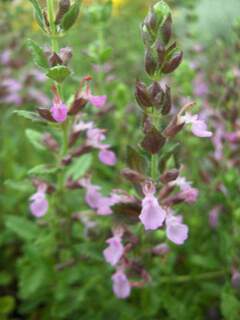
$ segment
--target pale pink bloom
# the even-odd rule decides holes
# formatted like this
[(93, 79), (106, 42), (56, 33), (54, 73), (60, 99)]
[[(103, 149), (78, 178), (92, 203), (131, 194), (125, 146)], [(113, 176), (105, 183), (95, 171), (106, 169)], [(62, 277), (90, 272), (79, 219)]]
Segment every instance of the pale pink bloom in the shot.
[(237, 270), (235, 268), (232, 272), (232, 276), (231, 281), (233, 288), (238, 289), (240, 289), (240, 272)]
[(225, 133), (224, 138), (228, 141), (232, 143), (238, 143), (240, 140), (240, 132), (238, 131), (236, 132), (231, 132)]
[(66, 120), (68, 111), (66, 105), (62, 102), (58, 102), (60, 103), (54, 103), (50, 110), (53, 118), (58, 122), (61, 123), (65, 121)]
[(189, 113), (187, 113), (183, 116), (180, 116), (181, 121), (187, 124), (191, 124), (191, 130), (194, 135), (200, 137), (211, 137), (213, 133), (207, 130), (207, 126), (205, 122), (203, 120), (199, 119), (199, 116), (197, 115), (193, 115)]
[(135, 199), (134, 197), (129, 195), (122, 190), (120, 189), (116, 189), (112, 191), (111, 196), (112, 205), (119, 203), (131, 203), (135, 201)]
[(131, 286), (129, 281), (126, 275), (122, 270), (118, 270), (112, 277), (113, 285), (113, 289), (114, 293), (119, 299), (123, 299), (127, 298), (130, 294), (131, 292)]
[(11, 59), (11, 50), (9, 49), (4, 50), (2, 53), (1, 51), (0, 58), (0, 62), (4, 65), (6, 65), (10, 63)]
[(33, 215), (38, 218), (42, 217), (43, 216), (47, 213), (48, 209), (48, 201), (47, 201), (45, 192), (46, 190), (46, 186), (44, 185), (40, 185), (36, 193), (31, 196), (30, 201), (31, 201), (30, 206), (30, 210), (32, 214)]
[(172, 186), (177, 186), (179, 187), (181, 191), (191, 188), (191, 182), (187, 181), (185, 177), (178, 176), (177, 179), (169, 183)]
[(188, 237), (188, 226), (182, 223), (182, 218), (179, 216), (177, 216), (169, 215), (166, 220), (166, 232), (168, 239), (175, 243), (175, 244), (179, 245), (183, 244)]
[(103, 107), (106, 104), (107, 98), (106, 96), (98, 96), (90, 95), (88, 98), (89, 102), (95, 106), (95, 107), (99, 108)]
[(199, 192), (198, 191), (196, 188), (189, 187), (182, 190), (180, 194), (184, 200), (184, 201), (188, 203), (192, 203), (196, 202)]
[(103, 107), (106, 103), (107, 99), (107, 96), (103, 95), (104, 96), (97, 96), (93, 95), (89, 86), (87, 84), (86, 91), (82, 93), (82, 97), (87, 100), (93, 105), (98, 108), (99, 108)]
[(122, 256), (124, 252), (124, 247), (122, 243), (122, 234), (117, 234), (114, 234), (114, 236), (106, 241), (109, 245), (103, 252), (103, 254), (105, 258), (105, 260), (113, 266), (114, 266), (118, 263)]
[(109, 166), (114, 166), (116, 164), (117, 160), (117, 158), (114, 152), (110, 150), (106, 149), (104, 149), (99, 152), (99, 160), (103, 163)]
[(99, 202), (102, 197), (101, 193), (99, 192), (100, 188), (99, 186), (95, 186), (90, 184), (86, 187), (86, 192), (85, 199), (86, 203), (93, 209), (97, 209), (99, 204)]
[(221, 160), (223, 157), (223, 145), (224, 131), (224, 127), (223, 129), (222, 125), (218, 125), (212, 138), (212, 142), (214, 146), (215, 150), (214, 151), (214, 158), (217, 160)]
[(143, 187), (143, 191), (145, 195), (144, 199), (142, 201), (142, 208), (141, 213), (139, 217), (144, 226), (145, 230), (154, 230), (162, 226), (166, 216), (166, 213), (164, 209), (160, 206), (156, 197), (154, 196), (155, 190), (154, 188), (147, 190), (146, 186), (144, 189)]
[(87, 144), (95, 148), (101, 149), (104, 148), (108, 148), (109, 146), (110, 145), (103, 144), (102, 141), (104, 141), (106, 138), (105, 133), (104, 135), (105, 130), (97, 128), (92, 128), (87, 131)]
[(101, 197), (98, 202), (97, 210), (97, 214), (102, 215), (110, 215), (112, 214), (112, 210), (111, 207), (113, 204), (111, 197)]
[(73, 130), (74, 128), (74, 132), (86, 131), (87, 130), (93, 129), (94, 125), (94, 123), (92, 122), (85, 122), (80, 120), (78, 121), (74, 124)]
[(215, 206), (209, 213), (209, 224), (211, 228), (215, 229), (217, 227), (219, 220), (219, 216), (221, 208), (221, 206)]
[(199, 73), (196, 77), (193, 82), (194, 91), (194, 95), (201, 97), (205, 97), (208, 93), (208, 86), (205, 80), (204, 75), (203, 73)]
[(156, 245), (156, 246), (152, 248), (152, 252), (156, 255), (164, 255), (168, 253), (169, 251), (169, 246), (165, 243), (161, 243), (163, 244)]

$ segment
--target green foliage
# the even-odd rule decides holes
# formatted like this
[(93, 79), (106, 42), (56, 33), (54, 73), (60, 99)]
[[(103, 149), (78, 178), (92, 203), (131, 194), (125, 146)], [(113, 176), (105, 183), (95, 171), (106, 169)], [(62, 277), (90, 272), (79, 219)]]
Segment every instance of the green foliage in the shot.
[(48, 67), (48, 62), (43, 50), (33, 41), (33, 40), (29, 39), (27, 41), (27, 46), (28, 48), (31, 52), (33, 59), (34, 63), (38, 66), (42, 68), (47, 69)]
[(90, 154), (86, 154), (77, 159), (74, 160), (67, 172), (67, 176), (73, 177), (72, 178), (73, 180), (77, 180), (81, 177), (84, 176), (91, 166), (93, 159), (92, 155)]
[(78, 17), (80, 8), (81, 0), (75, 0), (74, 4), (70, 7), (70, 8), (64, 15), (61, 21), (61, 26), (64, 31), (66, 31), (70, 29), (75, 23)]
[(47, 75), (50, 78), (54, 80), (59, 83), (61, 83), (70, 75), (70, 71), (68, 67), (60, 65), (58, 66), (52, 67), (52, 68), (48, 70)]

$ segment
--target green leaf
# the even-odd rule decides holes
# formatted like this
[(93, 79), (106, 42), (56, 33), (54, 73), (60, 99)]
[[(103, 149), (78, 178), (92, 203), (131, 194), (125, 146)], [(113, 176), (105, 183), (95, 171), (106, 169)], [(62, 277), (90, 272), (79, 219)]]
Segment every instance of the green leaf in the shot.
[(72, 27), (76, 21), (78, 17), (80, 8), (80, 0), (76, 0), (75, 2), (67, 12), (66, 12), (61, 21), (61, 26), (64, 31), (66, 31)]
[(45, 121), (41, 118), (40, 117), (37, 113), (31, 111), (21, 110), (15, 110), (12, 112), (24, 118), (29, 119), (35, 122), (38, 121), (43, 122)]
[(145, 173), (146, 169), (147, 169), (147, 165), (145, 159), (140, 153), (130, 146), (128, 146), (127, 149), (127, 163), (129, 167), (130, 168), (136, 171), (141, 173)]
[(10, 314), (13, 310), (15, 306), (15, 301), (14, 297), (10, 296), (2, 296), (4, 297), (0, 297), (0, 315), (5, 315)]
[(42, 13), (42, 10), (38, 1), (39, 0), (29, 0), (32, 4), (34, 8), (36, 19), (40, 27), (44, 30), (45, 26), (44, 19), (44, 17)]
[(31, 144), (37, 149), (40, 150), (45, 150), (45, 148), (42, 143), (42, 139), (43, 135), (37, 131), (35, 130), (30, 129), (26, 129), (25, 132), (26, 135)]
[(108, 48), (103, 49), (99, 54), (100, 61), (103, 63), (107, 61), (111, 57), (112, 53), (112, 48), (108, 47)]
[(64, 81), (66, 77), (70, 74), (70, 71), (68, 67), (62, 65), (58, 65), (58, 66), (53, 67), (47, 72), (47, 76), (55, 81), (60, 83)]
[(36, 224), (26, 219), (26, 218), (14, 216), (13, 215), (11, 216), (7, 216), (6, 219), (5, 224), (8, 230), (9, 230), (14, 233), (21, 238), (26, 241), (31, 241), (37, 237), (39, 233), (39, 230)]
[(47, 69), (48, 69), (48, 62), (43, 50), (42, 49), (42, 48), (37, 45), (33, 40), (29, 39), (28, 39), (26, 43), (29, 50), (30, 50), (35, 64), (42, 68)]
[[(5, 286), (9, 285), (12, 281), (14, 279), (12, 279), (13, 277), (10, 272), (5, 271), (1, 271), (3, 272), (0, 272), (0, 286)], [(1, 309), (0, 312), (1, 314)]]
[(39, 176), (52, 174), (56, 173), (59, 169), (60, 168), (52, 167), (48, 166), (44, 164), (40, 164), (42, 165), (38, 165), (29, 170), (28, 173), (30, 175)]
[(225, 288), (221, 295), (221, 310), (223, 315), (225, 319), (231, 320), (235, 320), (239, 319), (240, 311), (240, 302), (234, 294), (230, 288)]
[(22, 180), (20, 181), (8, 179), (4, 181), (4, 185), (13, 190), (23, 192), (29, 192), (27, 191), (31, 190), (31, 185), (29, 181), (27, 180)]
[(92, 163), (92, 155), (90, 154), (86, 154), (75, 160), (67, 172), (67, 176), (71, 176), (73, 180), (76, 180), (83, 176), (87, 171), (90, 167)]

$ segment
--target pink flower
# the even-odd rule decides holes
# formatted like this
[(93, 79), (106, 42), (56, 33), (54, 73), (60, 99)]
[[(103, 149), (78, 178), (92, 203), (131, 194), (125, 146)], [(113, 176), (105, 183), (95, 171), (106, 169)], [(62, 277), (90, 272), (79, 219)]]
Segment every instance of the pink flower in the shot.
[(144, 199), (142, 201), (142, 209), (141, 213), (139, 217), (144, 226), (145, 230), (154, 230), (162, 226), (166, 216), (166, 213), (164, 209), (160, 207), (160, 206), (157, 199), (154, 195), (155, 189), (150, 187), (147, 191), (147, 187), (143, 187), (143, 191), (145, 195)]
[(216, 229), (219, 222), (219, 216), (221, 208), (221, 206), (215, 206), (209, 213), (209, 224), (211, 228)]
[(102, 215), (110, 215), (112, 214), (112, 210), (111, 207), (113, 204), (111, 197), (101, 197), (98, 202), (97, 210), (97, 214)]
[(115, 153), (110, 150), (106, 149), (104, 149), (99, 152), (99, 160), (103, 163), (109, 166), (114, 166), (116, 164), (117, 160)]
[(95, 106), (95, 107), (100, 108), (104, 106), (106, 104), (107, 98), (104, 94), (104, 96), (95, 96), (91, 94), (88, 98), (89, 102)]
[(54, 86), (52, 86), (52, 90), (54, 95), (53, 104), (50, 110), (53, 118), (54, 118), (54, 120), (60, 123), (64, 122), (66, 120), (68, 112), (67, 106), (63, 103), (58, 92), (56, 87)]
[(45, 185), (40, 185), (36, 193), (31, 196), (30, 201), (31, 201), (30, 206), (30, 210), (32, 214), (33, 215), (38, 218), (42, 217), (43, 216), (47, 213), (48, 209), (48, 202), (45, 195), (46, 187)]
[(184, 200), (185, 201), (188, 203), (192, 203), (196, 202), (199, 192), (198, 191), (196, 188), (188, 187), (190, 188), (185, 188), (180, 194)]
[(199, 116), (197, 115), (191, 115), (190, 113), (186, 113), (185, 115), (180, 117), (181, 121), (182, 121), (187, 124), (191, 124), (191, 128), (192, 132), (195, 136), (202, 137), (211, 137), (213, 133), (207, 130), (207, 126), (205, 122), (203, 120), (199, 119)]
[[(99, 108), (103, 107), (106, 103), (107, 99), (107, 96), (104, 95), (100, 96), (96, 96), (92, 94), (89, 83), (87, 83), (85, 92), (82, 93), (82, 97), (87, 100), (93, 105), (98, 108)], [(88, 76), (84, 78), (84, 81), (90, 82), (89, 81), (93, 79), (89, 76)]]
[(113, 266), (114, 266), (118, 263), (122, 256), (124, 252), (124, 247), (122, 244), (122, 233), (117, 233), (111, 238), (110, 238), (106, 241), (109, 245), (103, 252), (103, 254), (105, 258), (105, 260)]
[(170, 183), (171, 186), (177, 186), (179, 187), (181, 191), (191, 188), (191, 182), (187, 181), (185, 177), (178, 176), (177, 179), (171, 182)]
[(113, 285), (113, 289), (114, 293), (119, 299), (123, 299), (127, 298), (130, 294), (131, 290), (131, 286), (128, 279), (126, 275), (122, 270), (118, 270), (112, 277)]
[(64, 103), (60, 102), (61, 103), (54, 103), (50, 110), (53, 118), (58, 122), (61, 123), (65, 121), (66, 120), (68, 111), (66, 105)]
[(97, 209), (99, 205), (99, 202), (102, 197), (101, 193), (99, 192), (100, 188), (99, 186), (95, 186), (90, 184), (86, 187), (86, 192), (85, 199), (86, 203), (93, 209)]
[(106, 139), (105, 133), (104, 135), (105, 130), (97, 128), (92, 128), (88, 130), (87, 131), (87, 144), (95, 148), (101, 149), (110, 147), (108, 146), (110, 145), (102, 144), (102, 141)]
[(179, 245), (183, 244), (188, 237), (188, 226), (182, 223), (182, 220), (180, 216), (175, 216), (171, 215), (167, 217), (166, 222), (166, 232), (168, 239), (175, 243), (175, 244)]

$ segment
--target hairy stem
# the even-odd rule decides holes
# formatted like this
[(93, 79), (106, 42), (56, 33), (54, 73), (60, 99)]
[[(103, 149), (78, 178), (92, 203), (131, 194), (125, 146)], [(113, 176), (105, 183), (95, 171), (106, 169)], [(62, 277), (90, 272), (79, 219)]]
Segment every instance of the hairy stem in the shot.
[(57, 41), (56, 34), (55, 17), (55, 11), (54, 4), (54, 0), (47, 0), (47, 9), (49, 21), (50, 27), (50, 36), (52, 45), (52, 49), (54, 52), (58, 52), (59, 50), (58, 39)]

